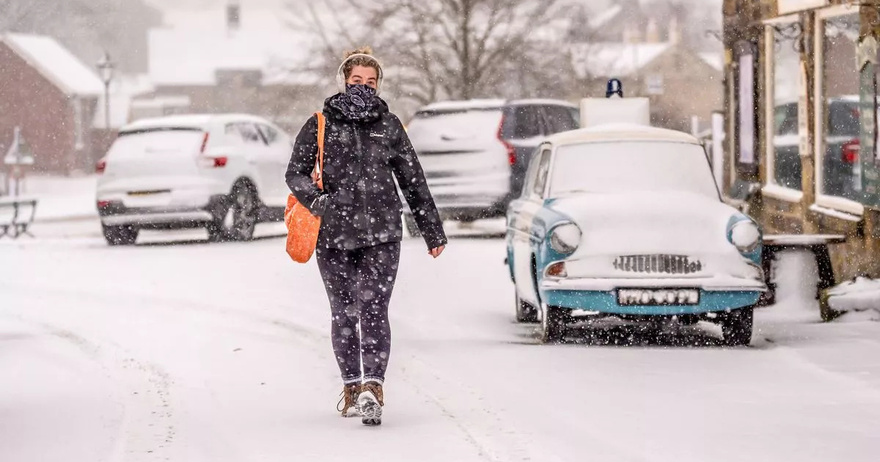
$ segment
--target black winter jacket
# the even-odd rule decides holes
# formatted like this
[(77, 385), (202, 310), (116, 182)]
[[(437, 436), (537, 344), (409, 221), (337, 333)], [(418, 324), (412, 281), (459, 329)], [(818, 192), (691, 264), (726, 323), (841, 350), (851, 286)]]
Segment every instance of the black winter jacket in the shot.
[(314, 214), (323, 216), (318, 241), (319, 247), (349, 250), (402, 240), (401, 203), (394, 180), (398, 183), (429, 248), (434, 248), (447, 243), (441, 220), (429, 190), (419, 161), (400, 120), (390, 112), (383, 100), (375, 116), (367, 121), (355, 122), (328, 104), (332, 97), (325, 102), (323, 113), (326, 119), (323, 180), (324, 190), (318, 189), (310, 176), (317, 158), (317, 116), (312, 116), (298, 134), (286, 174), (286, 182), (295, 197)]

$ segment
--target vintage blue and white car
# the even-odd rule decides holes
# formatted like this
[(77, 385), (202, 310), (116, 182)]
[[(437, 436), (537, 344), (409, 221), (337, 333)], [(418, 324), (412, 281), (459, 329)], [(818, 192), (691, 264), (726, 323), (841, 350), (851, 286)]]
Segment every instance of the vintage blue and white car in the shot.
[(539, 148), (530, 164), (521, 197), (510, 205), (507, 217), (507, 246), (509, 271), (515, 284), (517, 321), (540, 322), (542, 341), (560, 340), (575, 311), (594, 316), (613, 316), (640, 321), (666, 321), (673, 317), (688, 324), (706, 320), (720, 324), (726, 345), (747, 345), (752, 337), (753, 307), (766, 289), (761, 263), (762, 233), (754, 221), (721, 201), (705, 151), (697, 139), (684, 133), (645, 126), (624, 124), (599, 126), (562, 133), (548, 138)]

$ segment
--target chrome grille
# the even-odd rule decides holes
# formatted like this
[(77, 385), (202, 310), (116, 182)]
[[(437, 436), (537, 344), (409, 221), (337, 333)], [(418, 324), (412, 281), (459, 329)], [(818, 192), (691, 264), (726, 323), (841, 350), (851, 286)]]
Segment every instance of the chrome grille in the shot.
[(677, 255), (654, 254), (652, 255), (638, 255), (620, 256), (615, 259), (613, 264), (615, 269), (621, 271), (642, 273), (679, 274), (690, 274), (702, 271), (703, 267), (700, 261), (687, 256)]

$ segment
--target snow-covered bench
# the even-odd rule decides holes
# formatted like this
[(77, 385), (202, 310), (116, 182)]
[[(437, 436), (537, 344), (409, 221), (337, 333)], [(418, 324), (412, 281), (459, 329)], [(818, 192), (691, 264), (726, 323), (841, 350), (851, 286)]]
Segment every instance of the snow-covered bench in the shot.
[(818, 270), (818, 277), (816, 298), (819, 299), (823, 291), (835, 286), (835, 277), (828, 246), (832, 244), (840, 244), (846, 242), (846, 237), (842, 235), (810, 234), (790, 235), (776, 234), (764, 235), (764, 250), (762, 258), (762, 264), (765, 276), (765, 280), (768, 290), (759, 301), (760, 306), (774, 305), (775, 301), (774, 265), (776, 253), (785, 250), (803, 250), (810, 251), (815, 257)]
[(23, 234), (34, 237), (28, 230), (33, 221), (36, 213), (37, 199), (16, 197), (13, 198), (0, 198), (0, 237), (9, 236), (13, 238), (17, 238)]
[(871, 310), (875, 311), (873, 319), (877, 319), (877, 315), (880, 314), (880, 280), (863, 277), (859, 277), (844, 282), (824, 292), (820, 302), (820, 307), (823, 320), (830, 321), (848, 312), (867, 312)]

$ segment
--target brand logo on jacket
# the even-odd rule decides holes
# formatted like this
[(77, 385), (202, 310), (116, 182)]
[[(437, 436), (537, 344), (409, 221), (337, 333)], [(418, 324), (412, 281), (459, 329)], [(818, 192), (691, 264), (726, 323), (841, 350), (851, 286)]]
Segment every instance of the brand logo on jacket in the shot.
[(369, 136), (372, 138), (384, 138), (384, 134), (382, 133), (378, 133), (370, 132)]

